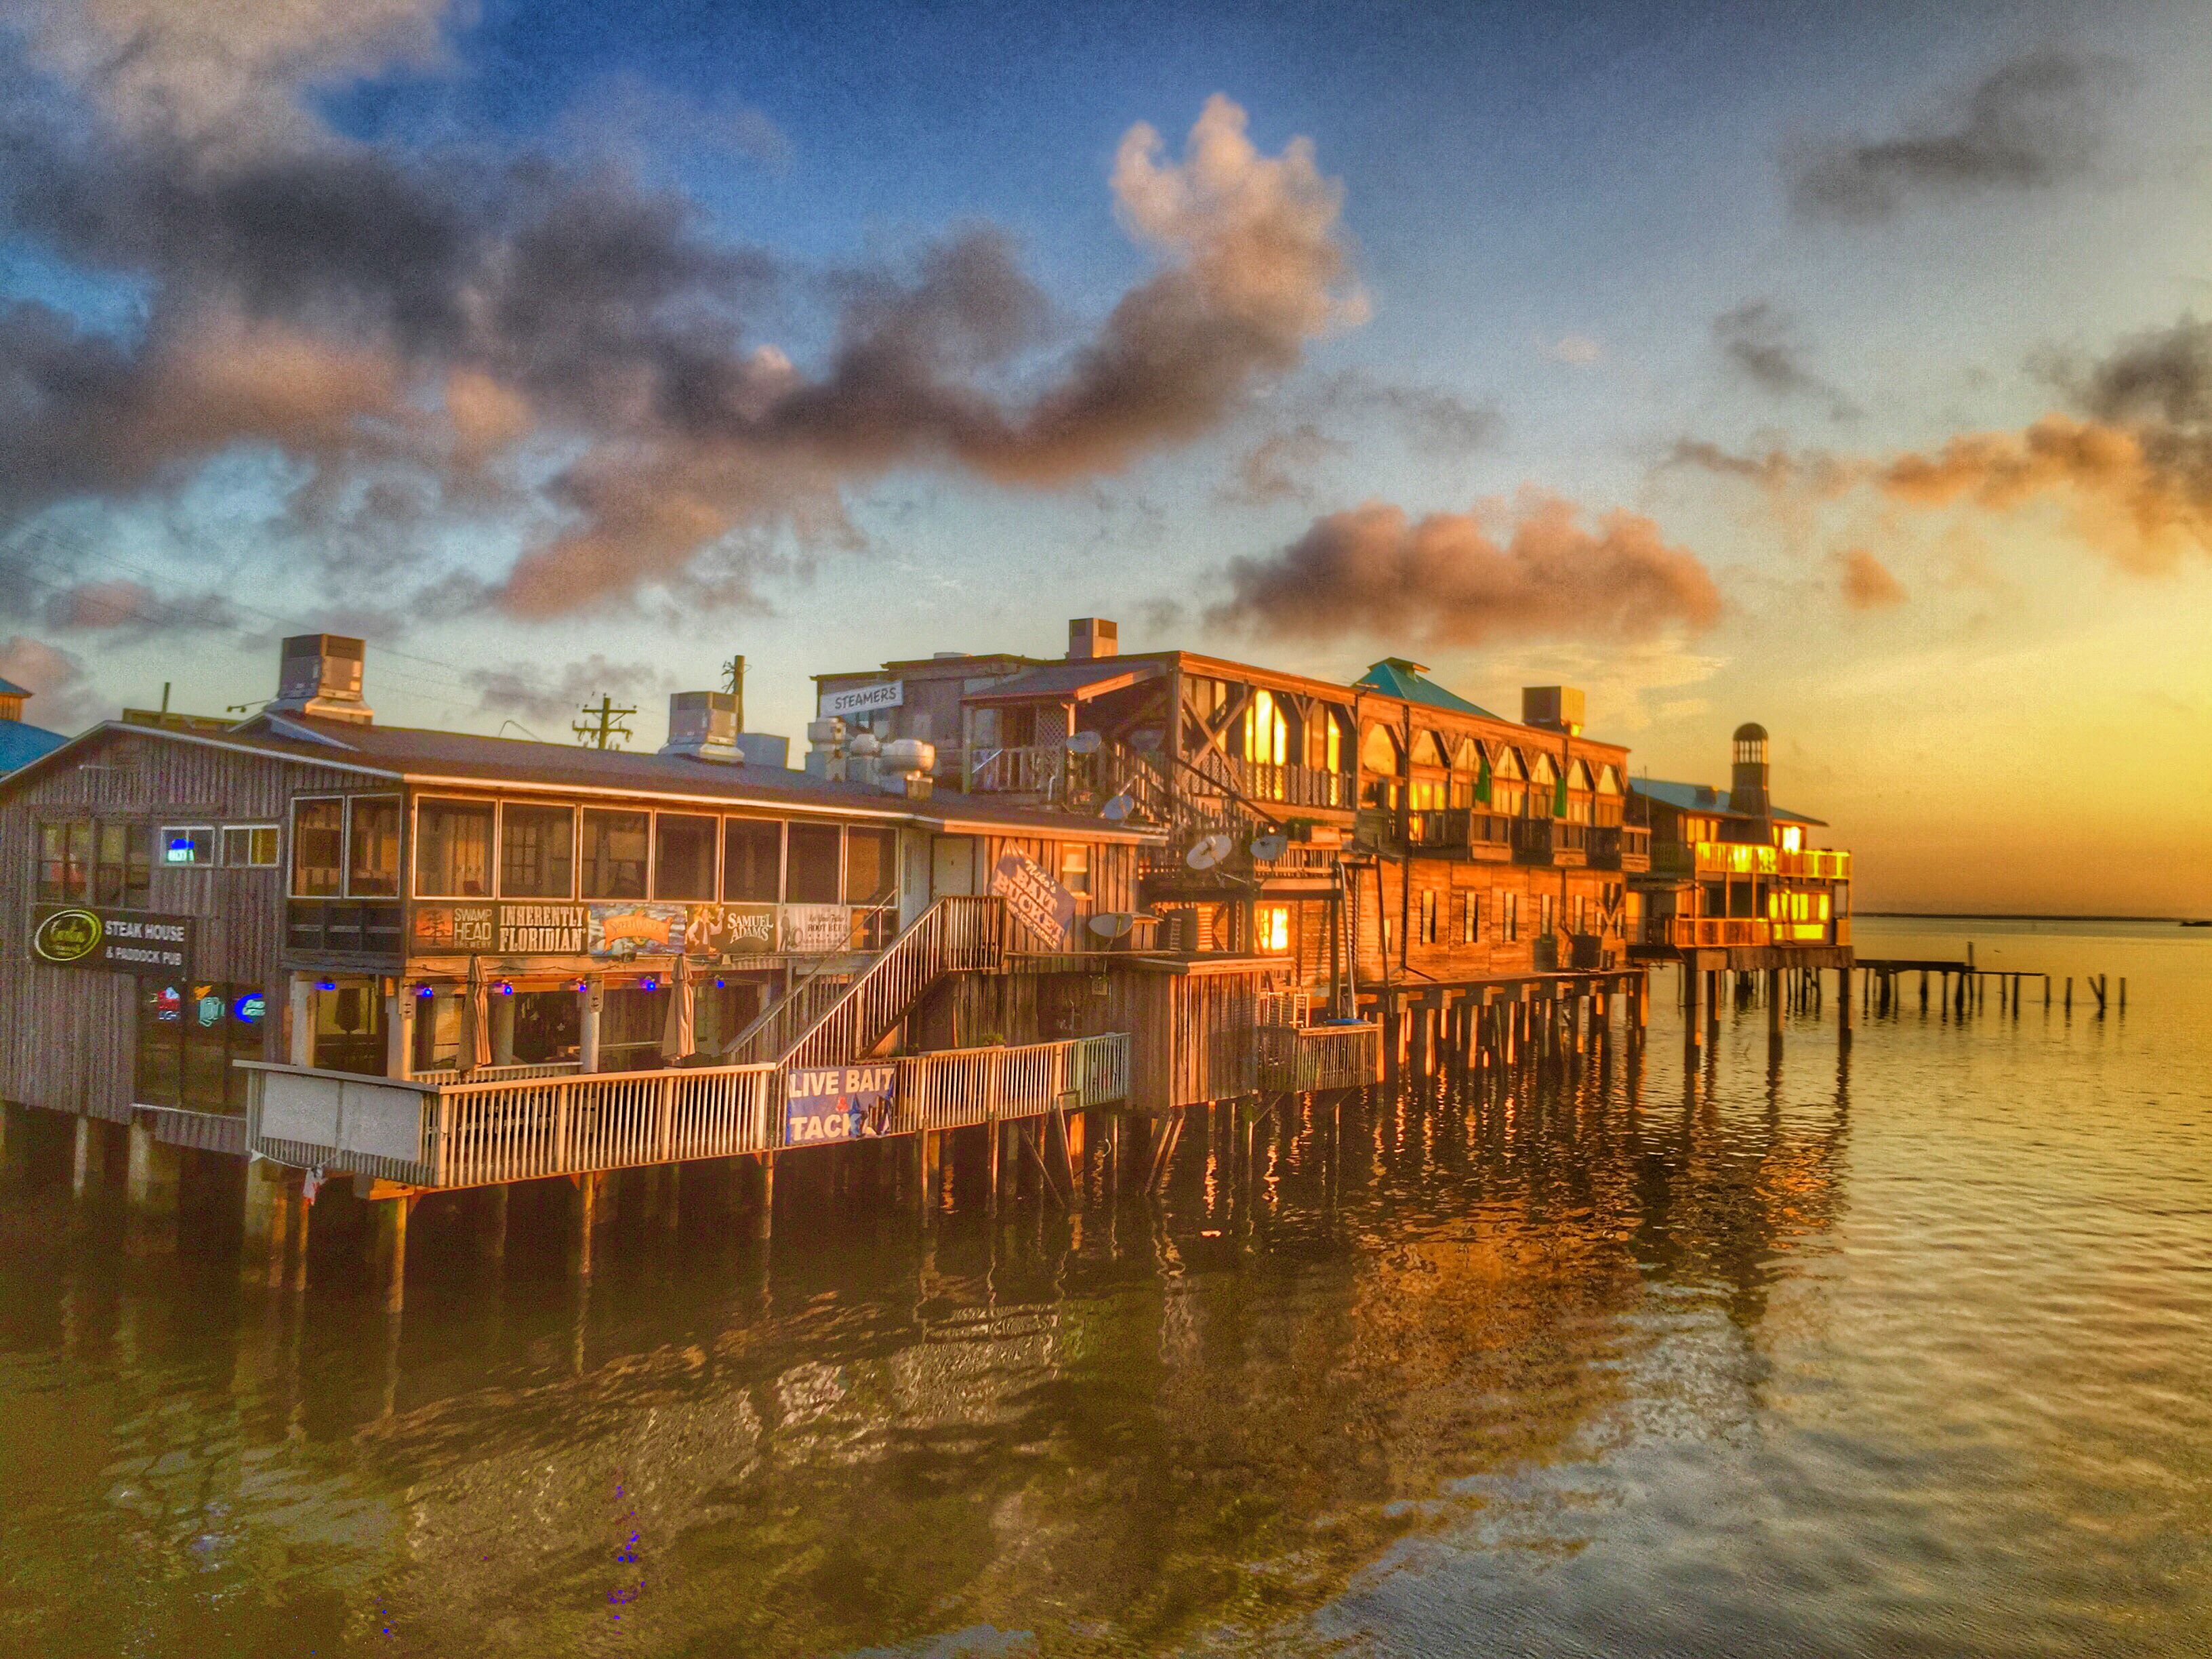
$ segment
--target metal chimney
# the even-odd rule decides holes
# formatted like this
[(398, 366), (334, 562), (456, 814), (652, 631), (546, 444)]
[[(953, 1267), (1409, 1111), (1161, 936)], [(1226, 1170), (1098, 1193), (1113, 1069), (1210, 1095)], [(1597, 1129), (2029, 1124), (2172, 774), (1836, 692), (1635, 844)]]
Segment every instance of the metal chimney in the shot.
[(270, 710), (368, 724), (374, 720), (374, 711), (362, 700), (365, 647), (363, 640), (325, 633), (289, 637), (282, 641), (278, 695), (267, 707)]

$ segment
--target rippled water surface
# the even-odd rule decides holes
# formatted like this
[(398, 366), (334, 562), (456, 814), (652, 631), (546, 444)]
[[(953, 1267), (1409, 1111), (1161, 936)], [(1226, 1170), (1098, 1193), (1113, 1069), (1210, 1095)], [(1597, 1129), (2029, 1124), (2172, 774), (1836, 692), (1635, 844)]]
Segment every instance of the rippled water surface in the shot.
[(969, 1196), (935, 1228), (788, 1180), (787, 1202), (832, 1212), (761, 1247), (736, 1240), (711, 1191), (688, 1193), (676, 1231), (628, 1218), (588, 1288), (562, 1273), (555, 1218), (520, 1200), (504, 1270), (482, 1261), (466, 1205), (437, 1199), (418, 1209), (404, 1313), (388, 1316), (332, 1218), (304, 1294), (241, 1290), (216, 1215), (188, 1213), (176, 1257), (133, 1251), (110, 1201), (74, 1205), (47, 1157), (0, 1208), (0, 1650), (27, 1654), (918, 1654), (2198, 1655), (2212, 1649), (2212, 936), (2165, 927), (1862, 922), (1863, 956), (1977, 953), (1984, 965), (2129, 979), (2128, 1014), (1987, 1006), (1962, 1025), (1907, 997), (1839, 1056), (1833, 1016), (1794, 1015), (1776, 1052), (1761, 1010), (1725, 1015), (1710, 1061), (1686, 1082), (1671, 975), (1658, 976), (1649, 1051), (1510, 1087), (1440, 1084), (1291, 1114), (1261, 1130), (1247, 1177), (1192, 1123), (1164, 1202), (1066, 1217), (1025, 1202), (994, 1228)]

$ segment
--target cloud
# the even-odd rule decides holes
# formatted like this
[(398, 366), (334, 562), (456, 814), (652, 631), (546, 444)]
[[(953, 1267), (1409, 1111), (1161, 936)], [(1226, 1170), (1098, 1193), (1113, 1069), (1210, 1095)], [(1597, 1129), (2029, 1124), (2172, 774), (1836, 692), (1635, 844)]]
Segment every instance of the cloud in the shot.
[(1507, 509), (1493, 504), (1464, 514), (1437, 514), (1415, 521), (1396, 507), (1377, 502), (1317, 519), (1298, 540), (1267, 556), (1233, 558), (1224, 570), (1231, 596), (1206, 613), (1209, 623), (1273, 638), (1330, 638), (1358, 633), (1445, 648), (1515, 638), (1643, 639), (1675, 627), (1699, 629), (1717, 621), (1723, 602), (1708, 571), (1692, 553), (1668, 544), (1648, 517), (1615, 511), (1586, 528), (1574, 503), (1531, 489)]
[(52, 592), (40, 609), (46, 626), (56, 631), (95, 631), (134, 640), (239, 631), (244, 620), (228, 599), (216, 593), (163, 597), (143, 583), (126, 579), (75, 583)]
[(1772, 490), (1832, 498), (1856, 489), (1869, 489), (1893, 503), (1925, 511), (1964, 507), (2004, 514), (2049, 501), (2061, 506), (2084, 543), (2123, 571), (2146, 577), (2171, 573), (2189, 556), (2212, 553), (2212, 326), (2186, 316), (2176, 324), (2123, 341), (2101, 360), (2062, 368), (2057, 378), (2071, 408), (2051, 411), (2021, 429), (1960, 433), (1930, 449), (1875, 457), (1839, 457), (1818, 452), (1740, 456), (1698, 440), (1677, 443), (1672, 461), (1756, 482)]
[(1314, 493), (1310, 475), (1330, 454), (1344, 453), (1349, 446), (1328, 436), (1311, 423), (1303, 423), (1291, 430), (1268, 434), (1240, 459), (1233, 478), (1220, 489), (1219, 499), (1233, 504), (1261, 507), (1285, 501), (1311, 501)]
[(1584, 334), (1570, 333), (1541, 346), (1545, 354), (1553, 360), (1572, 367), (1591, 367), (1601, 362), (1605, 355), (1601, 343), (1594, 337)]
[(2125, 64), (2107, 57), (2047, 46), (2014, 58), (1988, 74), (1942, 115), (1895, 137), (1826, 141), (1804, 147), (1787, 161), (1793, 207), (1803, 216), (1867, 223), (1890, 217), (1915, 198), (1948, 199), (2045, 187), (2087, 174), (2106, 144), (2109, 106), (2134, 78)]
[[(435, 515), (499, 514), (526, 542), (505, 574), (422, 568), (424, 584), (473, 579), (484, 601), (527, 618), (628, 604), (656, 592), (678, 604), (748, 599), (801, 548), (854, 546), (844, 494), (899, 469), (935, 470), (1034, 490), (1082, 485), (1213, 429), (1300, 364), (1310, 343), (1367, 314), (1340, 230), (1341, 194), (1301, 138), (1267, 155), (1251, 143), (1243, 111), (1218, 95), (1203, 106), (1179, 158), (1144, 124), (1124, 136), (1109, 179), (1119, 219), (1152, 265), (1092, 326), (1066, 337), (1003, 232), (959, 228), (902, 259), (820, 273), (719, 235), (690, 198), (623, 167), (462, 149), (417, 153), (352, 141), (319, 125), (303, 94), (325, 81), (435, 59), (445, 10), (411, 0), (282, 0), (226, 38), (222, 7), (118, 0), (95, 13), (56, 5), (43, 14), (37, 66), (0, 64), (0, 233), (27, 236), (94, 279), (133, 283), (145, 295), (143, 325), (117, 337), (38, 302), (0, 303), (0, 516), (24, 518), (64, 500), (174, 497), (211, 459), (261, 448), (308, 473), (292, 497), (300, 530), (374, 487)], [(830, 346), (811, 368), (763, 336), (798, 298), (827, 305)], [(397, 572), (376, 569), (376, 600), (392, 599)]]
[[(469, 671), (465, 682), (477, 693), (482, 711), (512, 714), (550, 729), (578, 718), (584, 705), (605, 695), (619, 700), (635, 698), (636, 720), (648, 714), (641, 698), (662, 684), (659, 671), (647, 664), (611, 662), (597, 653), (583, 661), (563, 665), (555, 671), (540, 663), (514, 662)], [(562, 740), (567, 733), (549, 729), (540, 734), (550, 742)]]
[(1805, 367), (1792, 320), (1767, 301), (1752, 300), (1718, 315), (1711, 325), (1714, 340), (1732, 372), (1761, 390), (1778, 397), (1809, 396), (1826, 401), (1834, 419), (1846, 419), (1856, 412), (1837, 388)]
[(25, 720), (50, 730), (71, 732), (101, 718), (103, 702), (88, 684), (82, 662), (73, 654), (27, 636), (15, 635), (0, 641), (0, 678), (10, 679), (34, 695), (25, 710)]
[(476, 7), (465, 0), (25, 0), (18, 21), (43, 62), (70, 81), (91, 89), (119, 125), (135, 134), (187, 142), (222, 155), (298, 143), (317, 136), (321, 125), (302, 107), (300, 94), (311, 87), (403, 66), (425, 70), (443, 61), (445, 27), (472, 21)]
[(1475, 405), (1442, 388), (1385, 381), (1361, 370), (1349, 369), (1330, 376), (1323, 382), (1316, 404), (1323, 413), (1377, 413), (1392, 423), (1408, 447), (1424, 453), (1449, 457), (1467, 454), (1495, 441), (1504, 419), (1495, 407)]
[(1906, 591), (1890, 569), (1867, 549), (1853, 547), (1838, 554), (1837, 561), (1840, 567), (1839, 589), (1847, 605), (1856, 610), (1865, 611), (1891, 608), (1902, 604), (1907, 597)]

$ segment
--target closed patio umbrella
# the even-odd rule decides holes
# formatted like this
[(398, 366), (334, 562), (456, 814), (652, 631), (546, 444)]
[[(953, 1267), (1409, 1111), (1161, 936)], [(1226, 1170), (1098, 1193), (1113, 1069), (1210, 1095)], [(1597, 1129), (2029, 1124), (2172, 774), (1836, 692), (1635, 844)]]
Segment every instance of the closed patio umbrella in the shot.
[(489, 1065), (493, 1055), (489, 998), (489, 991), (480, 957), (471, 955), (469, 962), (465, 1006), (465, 1030), (461, 1069), (467, 1073)]
[(694, 991), (689, 970), (688, 955), (678, 956), (671, 982), (671, 997), (660, 1045), (661, 1057), (670, 1065), (678, 1065), (696, 1053), (696, 1030)]

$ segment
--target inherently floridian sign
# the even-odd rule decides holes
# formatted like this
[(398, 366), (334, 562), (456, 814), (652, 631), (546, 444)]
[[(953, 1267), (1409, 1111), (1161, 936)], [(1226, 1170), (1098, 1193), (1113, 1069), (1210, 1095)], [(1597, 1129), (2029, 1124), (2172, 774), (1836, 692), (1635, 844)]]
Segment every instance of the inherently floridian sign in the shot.
[(882, 1136), (889, 1132), (896, 1068), (888, 1064), (799, 1067), (788, 1073), (785, 1145), (793, 1146)]
[(1012, 849), (1002, 855), (994, 868), (990, 890), (1004, 898), (1010, 912), (1054, 951), (1066, 949), (1077, 908), (1075, 896), (1023, 852)]
[(499, 954), (582, 954), (586, 947), (587, 916), (583, 906), (562, 903), (507, 903), (501, 906), (495, 949)]
[(92, 907), (46, 907), (34, 915), (31, 943), (33, 958), (47, 965), (107, 972), (163, 975), (188, 971), (192, 952), (192, 921), (191, 917)]

